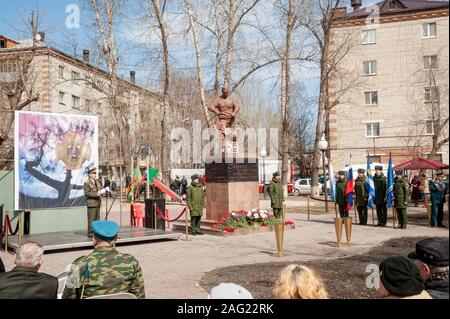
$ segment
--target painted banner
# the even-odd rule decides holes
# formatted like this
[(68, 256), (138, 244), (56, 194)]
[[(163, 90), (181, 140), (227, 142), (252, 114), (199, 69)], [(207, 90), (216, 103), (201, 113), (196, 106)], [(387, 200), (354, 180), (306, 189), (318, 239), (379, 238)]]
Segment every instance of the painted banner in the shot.
[(85, 198), (82, 186), (87, 179), (87, 170), (92, 166), (98, 167), (98, 120), (96, 116), (92, 116), (31, 112), (15, 112), (15, 209), (37, 209), (85, 206)]

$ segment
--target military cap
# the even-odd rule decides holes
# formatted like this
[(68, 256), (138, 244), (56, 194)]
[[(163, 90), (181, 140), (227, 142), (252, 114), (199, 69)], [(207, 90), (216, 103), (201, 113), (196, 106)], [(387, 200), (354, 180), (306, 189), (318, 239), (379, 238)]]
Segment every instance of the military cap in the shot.
[(412, 259), (417, 259), (429, 265), (439, 267), (445, 267), (449, 266), (449, 244), (448, 240), (437, 238), (427, 238), (417, 242), (415, 247), (415, 251), (408, 254), (408, 257)]
[(435, 174), (436, 176), (440, 175), (444, 175), (445, 174), (441, 171), (439, 171)]
[(95, 167), (93, 167), (89, 169), (88, 172), (89, 173), (96, 172), (97, 170), (97, 168)]
[(395, 170), (395, 175), (403, 175), (403, 170), (402, 169), (399, 169)]
[(273, 173), (273, 177), (280, 176), (280, 173), (278, 171)]
[(363, 173), (364, 174), (365, 173), (365, 169), (360, 168), (356, 171), (359, 173)]
[(116, 222), (105, 220), (98, 220), (93, 222), (92, 223), (92, 228), (94, 236), (99, 239), (109, 241), (114, 240), (117, 236), (119, 232), (120, 228), (120, 227)]
[(388, 258), (381, 263), (379, 267), (380, 273), (380, 279), (387, 291), (393, 295), (403, 297), (416, 295), (420, 293), (425, 289), (424, 282), (421, 276), (420, 271), (417, 266), (405, 257), (399, 256)]
[(192, 181), (196, 179), (200, 179), (199, 175), (197, 174), (193, 174), (191, 177), (191, 179)]
[(346, 175), (346, 171), (340, 171), (339, 170), (338, 175), (344, 175), (345, 176)]
[(383, 167), (381, 166), (377, 166), (379, 165), (375, 166), (375, 170), (379, 170), (382, 171), (383, 169)]

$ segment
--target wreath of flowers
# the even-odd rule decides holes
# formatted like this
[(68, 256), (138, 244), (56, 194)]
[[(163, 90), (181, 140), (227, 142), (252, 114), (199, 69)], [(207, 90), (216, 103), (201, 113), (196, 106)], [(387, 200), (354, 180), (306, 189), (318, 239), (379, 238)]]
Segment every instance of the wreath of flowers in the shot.
[[(238, 228), (249, 228), (256, 223), (260, 226), (266, 226), (271, 225), (280, 221), (280, 220), (266, 210), (258, 208), (259, 209), (246, 210), (232, 211), (221, 217), (216, 220), (212, 227), (216, 229), (220, 229), (226, 232), (232, 233)], [(286, 225), (292, 225), (295, 223), (291, 220), (287, 220), (283, 222)]]

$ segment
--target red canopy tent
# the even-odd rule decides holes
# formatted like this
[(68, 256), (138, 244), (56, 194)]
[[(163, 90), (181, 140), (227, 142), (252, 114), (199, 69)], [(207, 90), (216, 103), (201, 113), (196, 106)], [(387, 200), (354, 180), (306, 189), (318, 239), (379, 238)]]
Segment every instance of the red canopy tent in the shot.
[(438, 169), (447, 169), (448, 167), (449, 166), (439, 162), (424, 158), (418, 157), (395, 166), (395, 169), (413, 170)]

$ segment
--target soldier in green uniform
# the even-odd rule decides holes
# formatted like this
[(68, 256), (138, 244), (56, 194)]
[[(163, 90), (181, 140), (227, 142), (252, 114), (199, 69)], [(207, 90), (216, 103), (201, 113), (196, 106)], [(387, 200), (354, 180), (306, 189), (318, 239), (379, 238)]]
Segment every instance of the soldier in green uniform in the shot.
[(367, 225), (368, 211), (367, 204), (368, 206), (368, 192), (366, 188), (366, 176), (364, 175), (365, 171), (364, 169), (358, 169), (358, 176), (355, 181), (356, 204), (359, 217), (359, 225)]
[(340, 218), (349, 217), (348, 215), (346, 193), (346, 172), (344, 171), (339, 171), (338, 175), (340, 176), (336, 182), (336, 202), (339, 208)]
[(115, 249), (115, 244), (120, 228), (118, 224), (112, 221), (102, 220), (92, 222), (94, 251), (88, 255), (76, 259), (72, 265), (68, 276), (63, 294), (63, 299), (81, 299), (94, 296), (105, 295), (120, 293), (130, 293), (141, 299), (145, 298), (144, 282), (142, 272), (138, 261), (132, 256), (128, 254), (122, 254)]
[(84, 184), (83, 188), (86, 199), (87, 212), (88, 228), (88, 236), (92, 238), (92, 222), (100, 219), (100, 212), (101, 200), (100, 196), (103, 188), (100, 181), (96, 177), (96, 168), (91, 168), (88, 172), (88, 180)]
[(269, 193), (271, 200), (271, 206), (273, 210), (273, 212), (276, 218), (281, 218), (282, 216), (282, 207), (284, 199), (283, 191), (282, 187), (281, 178), (279, 172), (275, 172), (274, 174), (273, 172), (273, 177), (271, 183), (269, 187)]
[(204, 234), (200, 232), (200, 226), (201, 218), (203, 214), (203, 210), (205, 206), (205, 196), (203, 187), (200, 181), (200, 177), (195, 173), (191, 178), (192, 181), (188, 188), (187, 193), (187, 204), (189, 208), (190, 212), (191, 220), (191, 235), (201, 235)]
[(396, 210), (399, 224), (398, 229), (406, 229), (407, 225), (407, 204), (409, 196), (409, 188), (407, 182), (403, 178), (403, 170), (395, 170), (396, 177), (393, 189), (394, 191), (394, 206)]
[(387, 212), (386, 193), (386, 189), (387, 185), (386, 178), (382, 172), (383, 168), (382, 166), (375, 166), (375, 174), (373, 178), (375, 190), (375, 202), (378, 222), (377, 227), (385, 227), (387, 222)]

